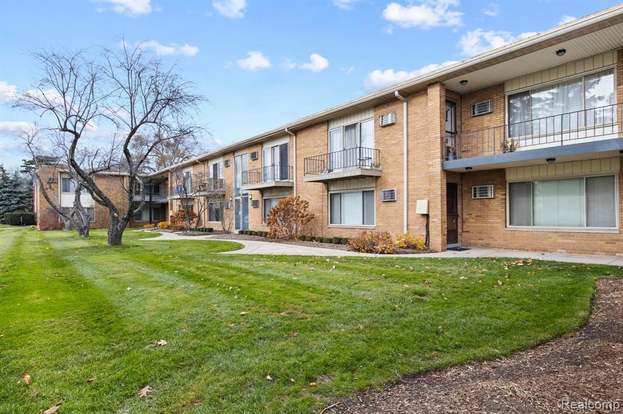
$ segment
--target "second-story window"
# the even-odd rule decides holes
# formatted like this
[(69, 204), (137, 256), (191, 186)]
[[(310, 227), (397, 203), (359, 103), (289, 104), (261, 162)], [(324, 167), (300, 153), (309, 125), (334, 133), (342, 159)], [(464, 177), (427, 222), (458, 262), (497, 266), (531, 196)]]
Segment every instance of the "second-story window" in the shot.
[(607, 70), (556, 84), (511, 95), (508, 98), (509, 136), (514, 137), (535, 135), (546, 136), (558, 133), (611, 125), (616, 122), (616, 112), (614, 88), (614, 75), (613, 70)]
[(339, 169), (358, 166), (368, 166), (365, 164), (372, 163), (372, 156), (366, 152), (374, 148), (374, 124), (373, 119), (367, 119), (359, 122), (333, 128), (329, 130), (328, 145), (329, 149), (328, 162), (331, 170)]
[(61, 180), (61, 191), (64, 193), (71, 193), (75, 191), (75, 186), (76, 188), (75, 182), (72, 178), (68, 177), (62, 177)]
[(187, 194), (192, 192), (192, 174), (190, 171), (186, 171), (185, 173), (184, 171), (183, 182), (184, 190)]

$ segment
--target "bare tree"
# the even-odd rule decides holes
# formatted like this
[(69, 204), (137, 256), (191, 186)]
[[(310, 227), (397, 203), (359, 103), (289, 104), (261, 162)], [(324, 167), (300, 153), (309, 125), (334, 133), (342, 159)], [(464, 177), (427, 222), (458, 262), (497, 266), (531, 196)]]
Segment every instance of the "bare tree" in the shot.
[(185, 230), (189, 231), (193, 228), (193, 224), (196, 220), (197, 217), (194, 211), (195, 188), (193, 186), (192, 173), (183, 171), (183, 169), (179, 168), (173, 171), (172, 175), (174, 182), (174, 187), (175, 195), (180, 201), (180, 209), (173, 215), (184, 222)]
[[(146, 161), (143, 168), (145, 172), (155, 172), (189, 160), (194, 157), (197, 153), (202, 152), (200, 143), (195, 135), (180, 138), (176, 140), (164, 142), (155, 147)], [(142, 136), (138, 136), (132, 146), (132, 151), (138, 151), (147, 146), (148, 140)]]
[[(188, 121), (188, 114), (200, 102), (200, 97), (190, 92), (192, 85), (184, 81), (171, 69), (163, 69), (159, 61), (150, 59), (138, 48), (130, 49), (125, 46), (118, 52), (104, 51), (100, 60), (89, 60), (81, 53), (65, 55), (54, 53), (39, 53), (35, 56), (44, 73), (42, 80), (29, 92), (25, 93), (17, 104), (51, 120), (51, 129), (67, 136), (69, 168), (75, 173), (83, 187), (88, 191), (96, 202), (109, 210), (108, 245), (120, 245), (125, 230), (134, 214), (143, 208), (144, 200), (137, 202), (134, 198), (134, 189), (140, 179), (145, 164), (157, 147), (195, 135), (197, 128)], [(103, 125), (112, 126), (109, 141), (92, 151), (91, 162), (100, 165), (116, 166), (125, 173), (123, 202), (113, 199), (99, 185), (79, 161), (80, 148), (97, 146), (97, 140), (84, 140), (88, 136), (94, 136), (94, 129), (100, 129)], [(133, 145), (140, 140), (141, 144)]]

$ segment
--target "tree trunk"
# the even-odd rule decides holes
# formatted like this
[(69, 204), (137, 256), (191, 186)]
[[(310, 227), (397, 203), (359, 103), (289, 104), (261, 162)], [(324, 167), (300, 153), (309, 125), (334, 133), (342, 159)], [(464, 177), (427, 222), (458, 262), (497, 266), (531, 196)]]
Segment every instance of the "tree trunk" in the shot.
[(87, 213), (81, 202), (81, 195), (83, 186), (81, 184), (77, 184), (74, 193), (74, 199), (73, 208), (74, 210), (71, 215), (73, 219), (73, 225), (77, 230), (80, 237), (88, 238), (90, 230), (90, 218)]
[(118, 246), (122, 245), (123, 234), (127, 226), (127, 221), (121, 219), (116, 215), (110, 212), (110, 222), (108, 230), (108, 246)]

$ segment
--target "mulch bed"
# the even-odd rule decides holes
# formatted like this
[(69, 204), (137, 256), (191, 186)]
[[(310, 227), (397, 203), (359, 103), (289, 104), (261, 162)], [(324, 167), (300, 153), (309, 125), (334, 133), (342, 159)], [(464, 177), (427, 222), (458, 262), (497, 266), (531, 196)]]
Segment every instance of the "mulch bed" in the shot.
[[(623, 280), (608, 279), (599, 281), (591, 317), (587, 325), (582, 329), (528, 350), (522, 351), (502, 359), (459, 366), (405, 378), (383, 390), (370, 390), (354, 397), (342, 400), (326, 413), (539, 413), (562, 412), (623, 412)], [(616, 405), (588, 406), (587, 401), (607, 402), (612, 401)], [(580, 404), (573, 408), (572, 403)]]

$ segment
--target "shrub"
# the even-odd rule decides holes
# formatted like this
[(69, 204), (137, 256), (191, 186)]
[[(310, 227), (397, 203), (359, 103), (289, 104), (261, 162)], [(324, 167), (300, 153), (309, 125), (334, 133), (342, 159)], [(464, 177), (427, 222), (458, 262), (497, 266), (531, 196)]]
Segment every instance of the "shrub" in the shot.
[(170, 221), (172, 225), (177, 226), (186, 226), (193, 225), (193, 223), (196, 223), (198, 217), (197, 214), (192, 211), (187, 212), (185, 209), (180, 209), (170, 217)]
[(171, 227), (170, 223), (166, 221), (161, 221), (163, 222), (159, 222), (157, 226), (158, 228), (163, 230), (168, 229)]
[(386, 232), (372, 232), (364, 231), (356, 237), (349, 240), (348, 243), (349, 248), (355, 251), (361, 252), (383, 254), (392, 254), (396, 252), (397, 247), (390, 233)]
[(396, 241), (397, 248), (409, 249), (422, 250), (426, 250), (426, 245), (424, 239), (420, 237), (417, 237), (408, 233), (406, 233), (399, 236)]
[(267, 221), (268, 229), (268, 237), (280, 239), (296, 239), (303, 230), (306, 225), (314, 219), (314, 214), (309, 212), (309, 203), (298, 196), (290, 196), (280, 200), (270, 211)]
[(11, 212), (4, 214), (4, 223), (10, 225), (20, 226), (35, 225), (35, 218), (33, 213), (29, 212)]

